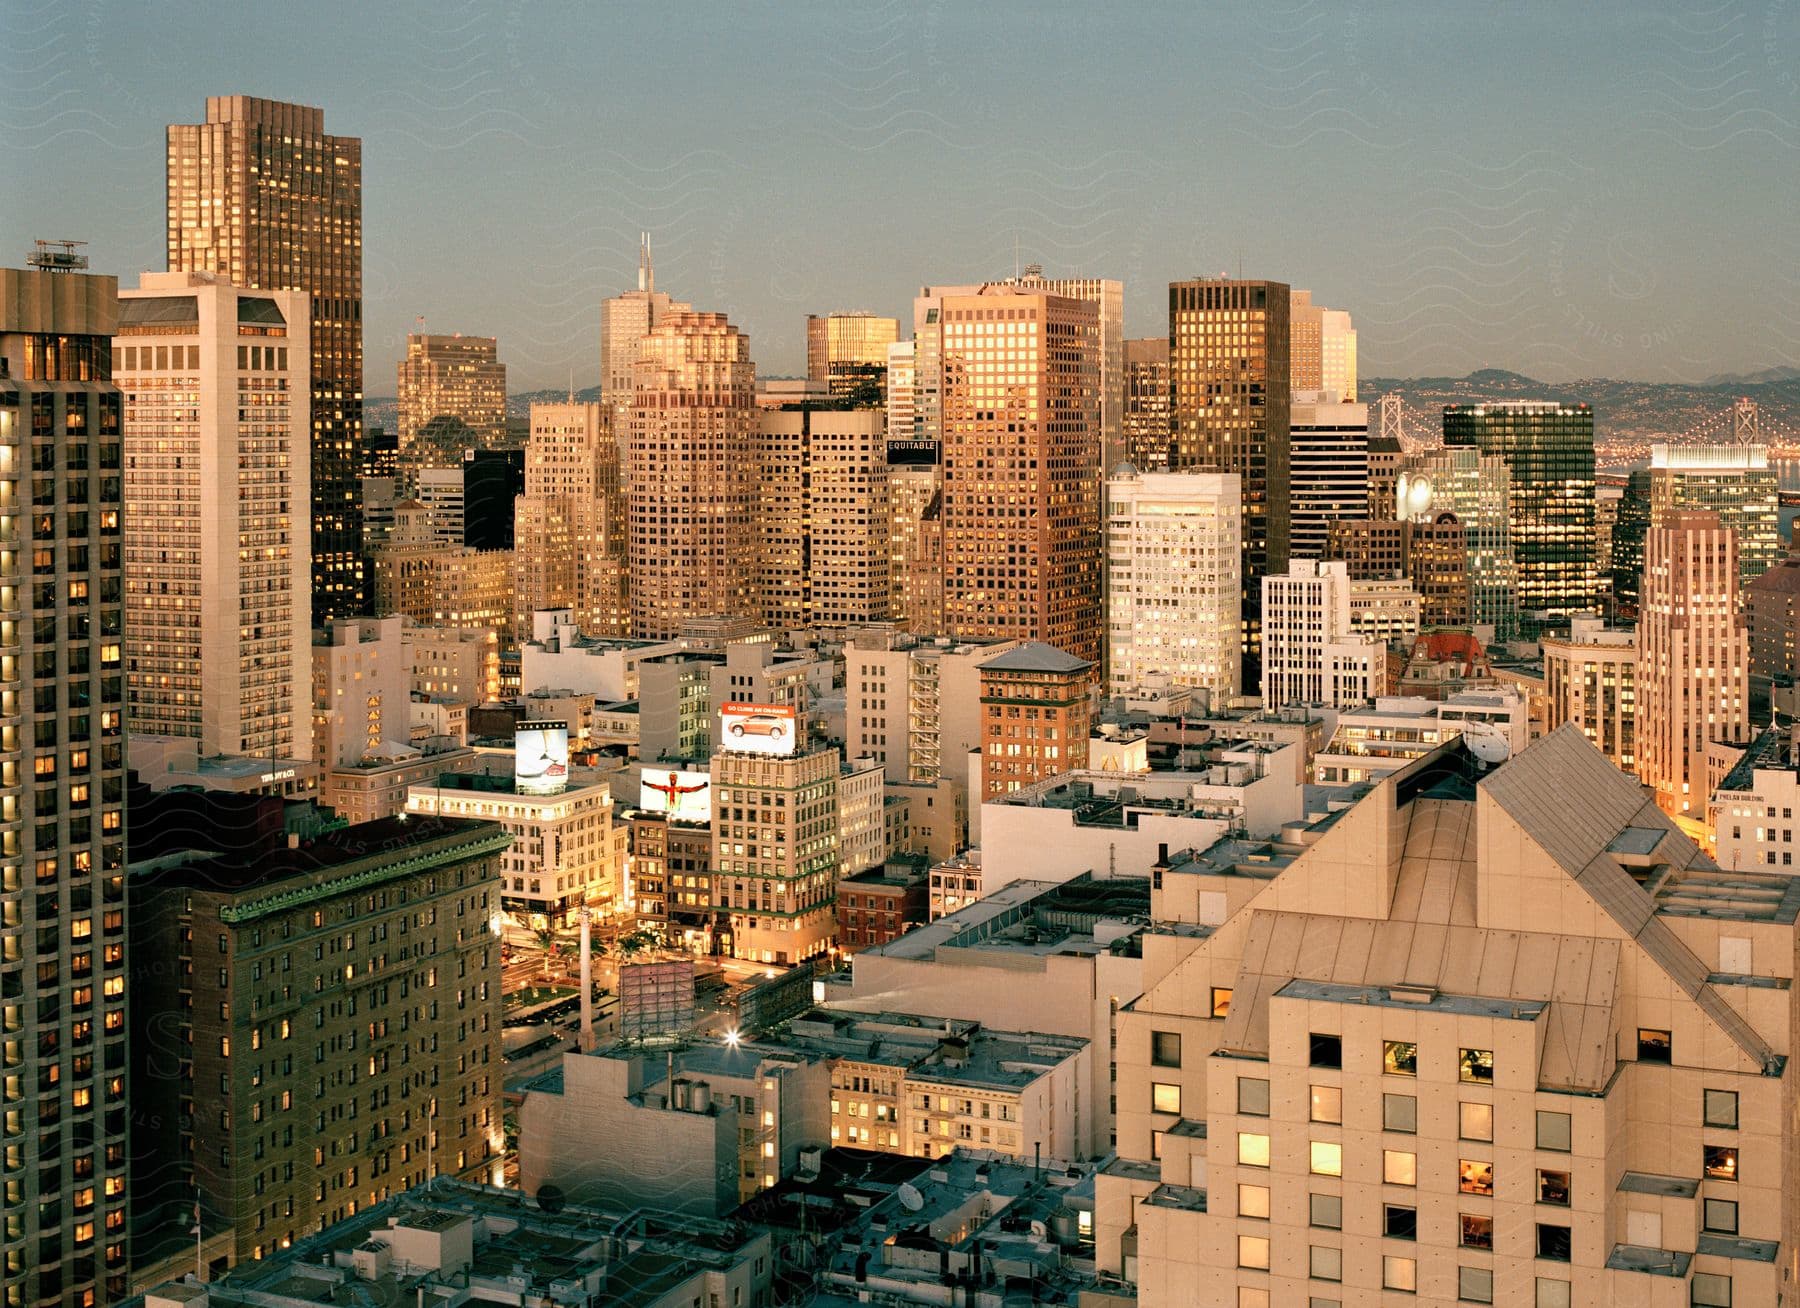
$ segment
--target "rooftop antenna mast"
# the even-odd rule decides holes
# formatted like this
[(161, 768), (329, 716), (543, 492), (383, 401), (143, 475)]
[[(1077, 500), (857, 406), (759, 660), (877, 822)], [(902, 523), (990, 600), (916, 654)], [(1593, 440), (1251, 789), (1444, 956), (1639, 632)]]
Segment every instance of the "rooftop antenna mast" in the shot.
[(654, 292), (654, 276), (650, 234), (644, 230), (640, 235), (640, 263), (638, 285), (639, 291)]

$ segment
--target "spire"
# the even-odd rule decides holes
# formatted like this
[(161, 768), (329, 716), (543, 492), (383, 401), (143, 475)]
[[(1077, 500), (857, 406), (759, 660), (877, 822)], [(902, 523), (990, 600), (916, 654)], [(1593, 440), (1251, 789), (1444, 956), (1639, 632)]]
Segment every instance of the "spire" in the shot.
[(640, 264), (638, 280), (638, 290), (654, 292), (654, 275), (651, 251), (650, 234), (646, 231), (640, 233)]

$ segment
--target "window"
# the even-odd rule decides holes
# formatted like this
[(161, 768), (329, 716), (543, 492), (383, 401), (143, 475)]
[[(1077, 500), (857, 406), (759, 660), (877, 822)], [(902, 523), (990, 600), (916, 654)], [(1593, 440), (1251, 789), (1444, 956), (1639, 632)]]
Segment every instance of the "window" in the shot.
[(1485, 1250), (1493, 1250), (1493, 1217), (1486, 1215), (1464, 1213), (1459, 1215), (1459, 1243), (1461, 1247)]
[(1672, 1036), (1670, 1031), (1665, 1030), (1640, 1028), (1637, 1033), (1638, 1061), (1648, 1063), (1670, 1064), (1672, 1060)]
[(1410, 1240), (1417, 1239), (1417, 1211), (1414, 1207), (1399, 1205), (1383, 1205), (1383, 1235), (1387, 1237)]
[(1316, 1228), (1342, 1230), (1342, 1200), (1340, 1195), (1312, 1194), (1309, 1197), (1309, 1217), (1310, 1225)]
[(1269, 1269), (1269, 1240), (1264, 1237), (1241, 1235), (1238, 1238), (1238, 1266), (1242, 1268), (1265, 1270)]
[(1237, 1297), (1237, 1308), (1269, 1308), (1268, 1289), (1259, 1287), (1239, 1287)]
[(1334, 1282), (1342, 1281), (1342, 1250), (1334, 1247), (1320, 1246), (1310, 1246), (1309, 1271), (1311, 1279)]
[(1477, 1141), (1493, 1141), (1492, 1105), (1463, 1102), (1459, 1106), (1459, 1132), (1462, 1139)]
[(1565, 1171), (1538, 1169), (1537, 1174), (1537, 1203), (1559, 1206), (1570, 1206), (1571, 1174)]
[(1545, 1278), (1536, 1278), (1535, 1308), (1571, 1308), (1571, 1286), (1570, 1282)]
[(1537, 1227), (1537, 1258), (1544, 1260), (1567, 1262), (1571, 1261), (1572, 1236), (1570, 1226), (1539, 1223)]
[(1342, 1145), (1330, 1142), (1314, 1141), (1310, 1145), (1309, 1170), (1313, 1175), (1342, 1176)]
[(1384, 1150), (1383, 1157), (1383, 1180), (1388, 1184), (1411, 1186), (1416, 1185), (1416, 1153)]
[(1458, 1267), (1458, 1299), (1462, 1302), (1485, 1304), (1493, 1304), (1493, 1274), (1490, 1268)]
[(1417, 1133), (1417, 1098), (1409, 1095), (1384, 1094), (1383, 1099), (1384, 1130), (1402, 1133)]
[(1152, 1111), (1156, 1113), (1179, 1115), (1181, 1111), (1181, 1088), (1178, 1084), (1152, 1082)]
[(1708, 1198), (1703, 1200), (1703, 1229), (1708, 1232), (1727, 1234), (1736, 1234), (1738, 1230), (1738, 1205), (1736, 1201)]
[(1310, 1121), (1318, 1123), (1338, 1124), (1342, 1122), (1342, 1091), (1340, 1087), (1322, 1086), (1311, 1086), (1311, 1098)]
[(1342, 1308), (1340, 1300), (1314, 1296), (1308, 1296), (1308, 1308)]
[(1728, 1181), (1736, 1181), (1738, 1176), (1738, 1148), (1730, 1146), (1705, 1145), (1704, 1150), (1704, 1173), (1707, 1178)]
[(1492, 1084), (1494, 1071), (1493, 1054), (1491, 1050), (1463, 1048), (1459, 1054), (1459, 1078), (1463, 1083)]
[(1570, 1153), (1572, 1146), (1571, 1114), (1539, 1110), (1536, 1114), (1536, 1139), (1537, 1149)]
[(1181, 1064), (1181, 1037), (1179, 1033), (1154, 1031), (1151, 1034), (1151, 1064), (1156, 1067), (1179, 1068)]
[(1214, 1019), (1225, 1019), (1229, 1014), (1233, 993), (1232, 988), (1222, 987), (1211, 987), (1211, 1014)]
[(1268, 1187), (1250, 1184), (1238, 1184), (1238, 1216), (1250, 1218), (1268, 1219), (1270, 1215), (1270, 1191)]
[(1386, 1074), (1402, 1076), (1417, 1076), (1417, 1044), (1413, 1042), (1395, 1041), (1385, 1041), (1384, 1046), (1383, 1069)]
[(1475, 1160), (1459, 1160), (1459, 1190), (1464, 1193), (1491, 1196), (1493, 1192), (1493, 1166), (1491, 1162)]
[(1383, 1256), (1383, 1288), (1407, 1292), (1416, 1292), (1416, 1260), (1412, 1258), (1389, 1256)]
[(1703, 1092), (1705, 1126), (1725, 1129), (1737, 1129), (1739, 1120), (1739, 1098), (1736, 1092), (1708, 1089)]
[(1696, 1273), (1691, 1281), (1690, 1304), (1697, 1308), (1732, 1308), (1732, 1285), (1730, 1276)]
[(1342, 1068), (1342, 1037), (1334, 1034), (1311, 1033), (1309, 1037), (1309, 1061), (1311, 1066), (1323, 1068)]
[(1267, 1168), (1270, 1164), (1270, 1137), (1264, 1134), (1238, 1133), (1238, 1161), (1240, 1165)]
[(1243, 1115), (1267, 1117), (1269, 1114), (1269, 1104), (1270, 1084), (1267, 1079), (1239, 1077), (1238, 1082), (1238, 1112)]

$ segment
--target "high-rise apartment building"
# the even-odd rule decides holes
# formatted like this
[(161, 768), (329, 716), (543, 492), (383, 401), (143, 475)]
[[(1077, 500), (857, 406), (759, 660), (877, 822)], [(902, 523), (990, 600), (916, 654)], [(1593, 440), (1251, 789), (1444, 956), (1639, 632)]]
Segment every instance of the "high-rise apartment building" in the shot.
[(1359, 633), (1353, 626), (1352, 583), (1344, 563), (1295, 560), (1284, 573), (1263, 579), (1260, 596), (1265, 613), (1266, 649), (1260, 672), (1263, 708), (1270, 713), (1293, 705), (1350, 708), (1372, 700), (1385, 682), (1385, 644), (1376, 637)]
[(1234, 473), (1240, 477), (1244, 500), (1243, 635), (1243, 685), (1260, 682), (1262, 578), (1285, 571), (1290, 555), (1291, 515), (1290, 470), (1290, 287), (1275, 281), (1219, 279), (1173, 282), (1169, 288), (1171, 360), (1171, 419), (1168, 466)]
[(884, 416), (880, 409), (815, 409), (803, 406), (797, 409), (761, 410), (756, 415), (760, 458), (758, 584), (764, 624), (774, 630), (797, 631), (818, 627), (837, 628), (887, 620), (890, 610), (890, 551), (889, 468)]
[(888, 351), (899, 339), (899, 320), (863, 311), (806, 316), (808, 381), (825, 387), (830, 397), (847, 399), (860, 398), (864, 403), (884, 403), (887, 389)]
[(210, 271), (244, 290), (307, 292), (311, 309), (311, 518), (314, 622), (362, 613), (368, 598), (361, 525), (363, 458), (363, 284), (361, 139), (326, 134), (322, 109), (241, 96), (207, 99), (205, 123), (170, 125), (167, 135), (167, 247), (169, 271)]
[(1619, 768), (1635, 775), (1636, 673), (1637, 646), (1633, 632), (1606, 628), (1599, 617), (1584, 616), (1572, 619), (1568, 632), (1542, 636), (1546, 703), (1545, 728), (1551, 731), (1570, 721)]
[(530, 412), (530, 434), (525, 453), (525, 486), (516, 503), (514, 530), (513, 630), (523, 636), (531, 632), (532, 614), (540, 609), (569, 608), (579, 629), (592, 637), (624, 636), (630, 619), (626, 571), (626, 499), (617, 446), (610, 429), (611, 408), (603, 403), (572, 402), (532, 404)]
[(15, 607), (0, 625), (7, 689), (0, 697), (0, 746), (13, 751), (0, 785), (0, 1050), (4, 1056), (5, 1184), (0, 1194), (6, 1256), (0, 1280), (8, 1307), (115, 1303), (126, 1294), (127, 1122), (122, 555), (122, 399), (110, 372), (118, 312), (116, 278), (87, 274), (80, 256), (49, 254), (38, 267), (0, 270), (0, 496), (17, 543), (0, 553), (0, 585)]
[(1712, 512), (1672, 510), (1657, 518), (1648, 531), (1637, 637), (1635, 747), (1638, 776), (1655, 791), (1657, 804), (1669, 815), (1703, 827), (1710, 790), (1707, 761), (1709, 743), (1748, 741), (1749, 640), (1738, 598), (1737, 535)]
[(1339, 401), (1328, 393), (1315, 391), (1294, 394), (1291, 407), (1291, 509), (1290, 558), (1322, 558), (1332, 522), (1366, 518), (1369, 499), (1368, 406)]
[(1468, 448), (1504, 459), (1509, 469), (1510, 525), (1522, 626), (1526, 635), (1534, 635), (1546, 621), (1598, 610), (1601, 590), (1595, 560), (1593, 415), (1588, 405), (1551, 402), (1508, 402), (1446, 406), (1442, 417), (1445, 447)]
[(1291, 383), (1294, 392), (1322, 391), (1334, 396), (1341, 402), (1354, 402), (1357, 398), (1356, 335), (1349, 312), (1327, 308), (1313, 304), (1310, 290), (1292, 290), (1290, 299)]
[(1677, 509), (1717, 512), (1723, 525), (1737, 535), (1740, 591), (1781, 559), (1779, 479), (1764, 445), (1689, 445), (1657, 443), (1651, 446), (1650, 492), (1652, 520)]
[(1235, 696), (1240, 690), (1239, 607), (1241, 600), (1241, 493), (1236, 475), (1192, 471), (1142, 473), (1126, 464), (1107, 483), (1107, 681), (1113, 695), (1149, 684), (1150, 674), (1162, 673), (1177, 685), (1206, 688), (1219, 697)]
[(1092, 724), (1092, 663), (1044, 643), (1030, 641), (980, 663), (982, 798), (992, 800), (1050, 777), (1087, 768)]
[(969, 295), (935, 296), (926, 315), (939, 355), (943, 487), (944, 627), (953, 638), (1040, 638), (1094, 664), (1101, 656), (1100, 446), (1096, 380), (1097, 313), (1091, 302), (999, 284)]
[(634, 370), (639, 344), (646, 335), (671, 314), (690, 312), (693, 307), (656, 290), (649, 234), (642, 234), (637, 288), (603, 300), (601, 310), (601, 349), (602, 402), (611, 409), (611, 429), (623, 452), (636, 382)]
[[(1165, 337), (1129, 339), (1124, 343), (1121, 430), (1123, 458), (1144, 473), (1167, 467), (1169, 446), (1170, 400), (1169, 340)], [(1110, 475), (1115, 465), (1109, 464), (1106, 470)]]
[(461, 463), (465, 447), (490, 450), (503, 442), (506, 435), (506, 367), (497, 358), (497, 339), (489, 337), (415, 333), (407, 336), (405, 356), (397, 366), (398, 436), (400, 456), (416, 464)]
[(1511, 533), (1511, 474), (1504, 458), (1467, 447), (1451, 447), (1420, 455), (1409, 461), (1409, 471), (1397, 474), (1393, 491), (1381, 513), (1410, 518), (1454, 515), (1465, 527), (1470, 623), (1494, 626), (1497, 638), (1509, 639), (1517, 630), (1518, 588)]
[(1750, 641), (1750, 659), (1752, 679), (1764, 694), (1777, 679), (1791, 681), (1800, 675), (1800, 556), (1789, 554), (1751, 582), (1744, 590), (1744, 604)]
[(756, 617), (757, 484), (755, 380), (748, 339), (721, 314), (678, 311), (663, 316), (639, 341), (633, 371), (635, 391), (628, 418), (628, 560), (632, 635), (671, 640), (693, 618), (712, 615)]
[(309, 508), (310, 310), (303, 292), (246, 292), (206, 273), (144, 274), (139, 289), (121, 293), (113, 373), (124, 395), (125, 619), (128, 720), (133, 741), (171, 737), (198, 740), (199, 755), (311, 760), (311, 590)]
[(775, 964), (794, 964), (828, 950), (835, 932), (835, 890), (839, 867), (838, 789), (840, 762), (835, 748), (782, 756), (726, 748), (713, 756), (710, 771), (714, 800), (712, 869), (715, 909), (730, 925), (729, 953), (734, 957)]

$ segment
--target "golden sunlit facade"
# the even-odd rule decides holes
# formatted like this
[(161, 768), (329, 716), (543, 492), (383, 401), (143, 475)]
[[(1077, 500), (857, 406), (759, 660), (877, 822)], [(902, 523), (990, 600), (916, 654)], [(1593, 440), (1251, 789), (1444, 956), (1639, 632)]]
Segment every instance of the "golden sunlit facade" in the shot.
[(430, 448), (416, 448), (433, 419), (453, 419), (468, 430), (454, 432), (474, 448), (493, 448), (503, 443), (505, 435), (506, 366), (497, 359), (496, 338), (459, 335), (412, 334), (407, 337), (406, 355), (397, 366), (398, 442), (401, 458), (429, 464), (460, 464), (462, 450), (459, 445), (433, 442)]
[(880, 388), (883, 398), (886, 393), (889, 347), (898, 341), (899, 320), (863, 312), (809, 315), (806, 319), (808, 380), (826, 385), (832, 397), (849, 397), (870, 383)]
[(757, 416), (762, 473), (759, 485), (759, 590), (765, 624), (775, 630), (838, 628), (888, 620), (890, 613), (888, 468), (884, 416), (880, 409), (788, 409), (760, 411)]
[(525, 455), (525, 489), (516, 501), (515, 532), (516, 574), (513, 601), (515, 630), (522, 639), (531, 633), (532, 613), (539, 609), (572, 608), (579, 631), (594, 637), (624, 636), (629, 624), (625, 562), (625, 500), (617, 444), (611, 432), (611, 408), (603, 403), (533, 403), (530, 413), (531, 432)]

